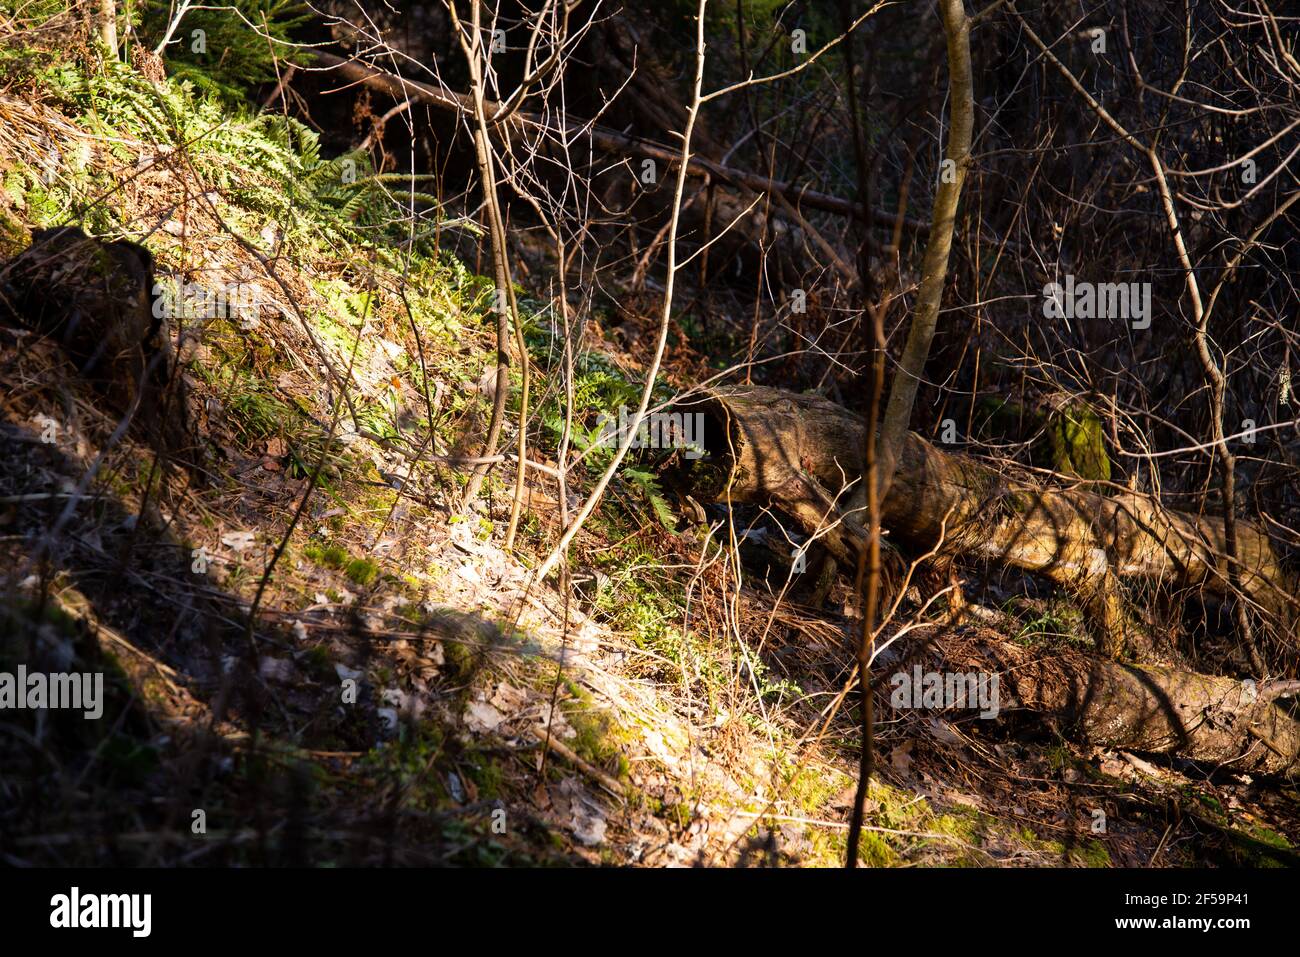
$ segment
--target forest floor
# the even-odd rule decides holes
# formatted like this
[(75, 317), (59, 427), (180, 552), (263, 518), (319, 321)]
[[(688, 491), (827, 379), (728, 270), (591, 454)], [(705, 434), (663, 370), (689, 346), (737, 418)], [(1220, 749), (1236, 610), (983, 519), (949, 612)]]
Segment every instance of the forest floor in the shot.
[[(625, 468), (571, 550), (569, 593), (532, 573), (560, 531), (556, 483), (535, 471), (516, 550), (501, 549), (514, 473), (497, 465), (475, 504), (459, 506), (466, 475), (431, 456), (477, 455), (490, 402), (491, 283), (443, 251), (396, 261), (358, 235), (325, 184), (337, 173), (310, 132), (251, 116), (226, 116), (169, 80), (156, 86), (127, 69), (97, 79), (58, 65), (0, 98), (0, 250), (6, 259), (26, 248), (29, 229), (81, 221), (92, 234), (144, 242), (162, 274), (181, 274), (210, 289), (256, 283), (263, 297), (254, 313), (203, 314), (189, 329), (187, 382), (207, 452), (195, 470), (163, 464), (119, 424), (55, 344), (8, 325), (0, 329), (0, 664), (51, 662), (109, 670), (109, 701), (103, 720), (5, 714), (0, 853), (8, 863), (836, 865), (842, 863), (860, 741), (849, 683), (857, 633), (843, 581), (818, 608), (803, 604), (814, 589), (765, 581), (770, 558), (730, 548), (728, 525), (685, 521), (648, 472)], [(869, 794), (862, 860), (870, 865), (1163, 866), (1294, 863), (1300, 812), (1294, 785), (1263, 789), (1246, 776), (1074, 745), (1054, 729), (954, 712), (891, 711), (887, 685), (877, 693), (879, 772)], [(631, 395), (650, 321), (630, 295), (620, 312), (591, 315), (576, 400), (580, 423)], [(538, 254), (525, 292), (542, 458), (554, 454), (560, 406), (557, 318), (545, 304), (547, 261)], [(907, 640), (978, 641), (980, 629), (935, 612)], [(1041, 609), (998, 637), (1024, 641), (1074, 640)], [(667, 378), (684, 383), (708, 363), (680, 334), (670, 348)], [(326, 367), (345, 370), (352, 416)], [(744, 522), (773, 534), (774, 515), (744, 515)]]

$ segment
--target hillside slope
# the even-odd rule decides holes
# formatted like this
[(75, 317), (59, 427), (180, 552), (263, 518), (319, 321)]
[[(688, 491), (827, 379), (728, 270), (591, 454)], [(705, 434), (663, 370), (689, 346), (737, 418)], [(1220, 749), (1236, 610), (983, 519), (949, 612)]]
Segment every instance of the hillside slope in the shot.
[[(182, 455), (159, 454), (57, 344), (8, 315), (0, 326), (0, 664), (108, 670), (108, 704), (100, 722), (5, 713), (2, 848), (9, 863), (835, 865), (841, 861), (856, 767), (857, 730), (844, 702), (855, 640), (842, 593), (816, 609), (783, 599), (778, 561), (771, 589), (735, 547), (746, 526), (779, 538), (779, 524), (760, 512), (688, 521), (645, 465), (625, 465), (596, 517), (577, 539), (565, 578), (537, 582), (530, 572), (557, 537), (561, 494), (546, 469), (530, 470), (526, 519), (514, 553), (501, 550), (514, 469), (498, 462), (475, 502), (460, 501), (492, 401), (492, 282), (448, 250), (475, 225), (429, 196), (427, 181), (374, 173), (364, 152), (325, 156), (319, 136), (300, 123), (203, 93), (185, 82), (65, 54), (53, 36), (9, 45), (0, 97), (0, 257), (12, 262), (40, 229), (72, 224), (99, 240), (138, 242), (152, 254), (166, 334), (178, 351), (193, 445)], [(1186, 769), (1074, 746), (1044, 727), (1026, 741), (970, 714), (890, 713), (888, 687), (879, 690), (881, 770), (869, 800), (864, 859), (875, 865), (1082, 865), (1273, 861), (1294, 834), (1294, 803)], [(558, 316), (542, 261), (520, 293), (526, 310), (542, 464), (552, 463), (563, 415)], [(579, 358), (575, 416), (594, 437), (596, 415), (636, 395), (637, 353), (606, 342), (593, 316), (596, 347)], [(979, 633), (937, 611), (913, 632), (965, 642)], [(602, 449), (593, 443), (581, 481), (598, 475)], [(686, 373), (698, 359), (683, 346), (669, 368)]]

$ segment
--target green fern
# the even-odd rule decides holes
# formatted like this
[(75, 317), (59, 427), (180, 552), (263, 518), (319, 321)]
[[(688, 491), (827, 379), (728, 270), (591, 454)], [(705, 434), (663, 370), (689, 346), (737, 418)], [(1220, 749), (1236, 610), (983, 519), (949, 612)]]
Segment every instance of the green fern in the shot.
[[(311, 55), (291, 42), (295, 30), (310, 19), (310, 10), (301, 0), (224, 0), (219, 6), (199, 4), (186, 11), (164, 53), (169, 74), (231, 103), (242, 101), (253, 87), (275, 81), (287, 64), (308, 62)], [(138, 35), (151, 50), (161, 42), (177, 9), (170, 0), (145, 0)], [(202, 31), (200, 44), (196, 31)]]
[(674, 529), (677, 524), (677, 518), (664, 495), (654, 474), (646, 470), (625, 466), (620, 470), (620, 476), (639, 489), (647, 500), (655, 516), (665, 528)]

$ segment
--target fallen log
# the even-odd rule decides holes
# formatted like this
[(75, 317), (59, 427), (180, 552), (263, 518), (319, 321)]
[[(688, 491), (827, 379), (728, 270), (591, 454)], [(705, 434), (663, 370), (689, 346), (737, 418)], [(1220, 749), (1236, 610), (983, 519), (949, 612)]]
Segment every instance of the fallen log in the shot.
[[(796, 205), (839, 215), (867, 219), (872, 223), (893, 226), (897, 219), (896, 213), (875, 209), (868, 210), (852, 200), (810, 189), (795, 183), (776, 180), (695, 155), (688, 159), (688, 170), (694, 175), (707, 175), (717, 180), (762, 193), (774, 192), (784, 196)], [(473, 99), (467, 95), (403, 77), (358, 61), (318, 50), (315, 54), (317, 63), (352, 81), (398, 100), (413, 99), (441, 109), (473, 116)], [(670, 168), (681, 162), (680, 150), (654, 143), (643, 138), (603, 128), (592, 123), (569, 121), (559, 126), (536, 115), (516, 110), (507, 114), (499, 123), (512, 135), (528, 130), (558, 133), (566, 137), (585, 136), (602, 149), (627, 153), (654, 159)], [(901, 223), (907, 229), (922, 232), (928, 231), (929, 223), (905, 216)], [(500, 109), (500, 104), (487, 100), (485, 110), (491, 116)]]
[[(1257, 683), (1154, 666), (1122, 663), (1069, 651), (1033, 649), (1002, 641), (968, 641), (943, 639), (935, 644), (939, 656), (923, 656), (921, 668), (932, 674), (978, 674), (985, 682), (997, 675), (997, 714), (1004, 717), (1019, 711), (1053, 716), (1066, 737), (1091, 745), (1175, 756), (1229, 767), (1239, 772), (1281, 775), (1300, 761), (1300, 726), (1291, 710), (1279, 704), (1282, 694), (1294, 694), (1294, 682)], [(877, 677), (878, 686), (888, 690), (894, 675), (885, 667)]]
[[(1150, 496), (1126, 490), (1107, 495), (1098, 490), (1119, 488), (1108, 484), (1046, 480), (1031, 473), (997, 468), (972, 456), (943, 451), (911, 432), (901, 448), (895, 482), (882, 504), (881, 521), (893, 538), (926, 549), (939, 547), (941, 554), (989, 560), (1037, 573), (1070, 591), (1092, 616), (1103, 651), (1118, 657), (1129, 643), (1142, 646), (1144, 631), (1127, 612), (1118, 580), (1133, 577), (1200, 589), (1220, 598), (1231, 597), (1223, 519), (1170, 511)], [(838, 560), (854, 564), (864, 533), (856, 515), (844, 513), (849, 488), (862, 477), (864, 425), (860, 416), (825, 399), (756, 385), (714, 388), (679, 411), (701, 414), (707, 456), (685, 464), (697, 497), (780, 506), (811, 534), (818, 534)], [(1265, 532), (1249, 522), (1237, 521), (1241, 596), (1280, 630), (1295, 637), (1297, 574), (1283, 565)]]

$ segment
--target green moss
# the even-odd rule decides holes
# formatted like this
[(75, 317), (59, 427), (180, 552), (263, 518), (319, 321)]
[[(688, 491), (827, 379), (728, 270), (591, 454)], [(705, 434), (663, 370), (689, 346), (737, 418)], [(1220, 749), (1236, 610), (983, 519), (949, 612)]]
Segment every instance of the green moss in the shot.
[(315, 564), (325, 567), (336, 569), (342, 569), (348, 564), (350, 557), (347, 551), (338, 545), (328, 545), (308, 544), (304, 549), (304, 555)]
[(955, 853), (950, 862), (961, 867), (972, 867), (987, 866), (991, 860), (991, 856), (979, 849), (996, 822), (993, 818), (975, 809), (958, 806), (929, 821), (926, 829), (934, 833), (952, 836), (958, 843), (948, 843), (947, 853)]
[(1111, 476), (1111, 465), (1105, 446), (1102, 422), (1092, 409), (1081, 403), (1075, 403), (1064, 407), (1047, 417), (1046, 436), (1050, 467), (1059, 474), (1090, 480), (1109, 480)]
[(1290, 841), (1284, 836), (1262, 825), (1248, 824), (1238, 828), (1225, 828), (1224, 833), (1231, 844), (1233, 855), (1242, 866), (1273, 868), (1296, 866), (1300, 859)]
[(30, 241), (29, 232), (23, 223), (0, 205), (0, 256), (7, 258), (14, 256), (26, 248)]
[(344, 547), (334, 544), (323, 544), (311, 543), (304, 547), (303, 554), (316, 565), (341, 571), (354, 583), (363, 587), (372, 584), (381, 572), (379, 566), (375, 561), (365, 558), (353, 558)]
[(478, 791), (479, 800), (490, 800), (502, 796), (504, 784), (507, 778), (506, 771), (497, 759), (484, 755), (476, 755), (468, 761), (461, 760), (467, 778), (473, 782)]
[(472, 677), (475, 669), (475, 655), (473, 649), (464, 643), (456, 641), (444, 641), (442, 645), (444, 656), (444, 663), (449, 674), (455, 681), (465, 681)]
[(790, 779), (785, 792), (787, 800), (805, 814), (811, 816), (816, 814), (826, 802), (835, 797), (853, 782), (848, 775), (831, 768), (808, 767), (797, 769)]
[(1069, 866), (1092, 868), (1105, 868), (1114, 866), (1108, 850), (1098, 839), (1089, 839), (1069, 847), (1058, 841), (1042, 842), (1042, 847)]
[(1089, 480), (1110, 480), (1111, 463), (1106, 450), (1103, 423), (1094, 410), (1084, 402), (1072, 402), (1053, 412), (1045, 413), (1024, 404), (985, 396), (977, 404), (973, 419), (973, 432), (982, 440), (1003, 443), (1023, 443), (1038, 434), (1030, 449), (1034, 466), (1052, 470), (1062, 475)]
[(630, 774), (630, 764), (623, 748), (629, 737), (605, 711), (593, 708), (586, 693), (582, 693), (580, 697), (563, 702), (562, 709), (567, 720), (577, 733), (570, 745), (577, 754), (596, 765), (614, 773), (621, 780), (626, 780)]
[(651, 812), (671, 826), (679, 830), (683, 830), (690, 826), (693, 815), (691, 803), (686, 801), (670, 803), (654, 802), (659, 806)]
[(347, 562), (345, 573), (353, 582), (361, 586), (368, 586), (379, 576), (379, 566), (373, 560), (358, 558)]
[(1112, 864), (1108, 849), (1097, 839), (1089, 839), (1070, 849), (1069, 856), (1070, 863), (1080, 866), (1091, 868), (1109, 868)]
[(887, 867), (896, 866), (899, 862), (899, 855), (890, 845), (882, 833), (871, 831), (863, 831), (859, 841), (859, 863), (869, 867)]
[(1221, 814), (1225, 813), (1225, 809), (1222, 803), (1216, 798), (1208, 794), (1193, 790), (1190, 788), (1185, 789), (1185, 793), (1190, 793), (1191, 796), (1205, 805), (1216, 813)]

